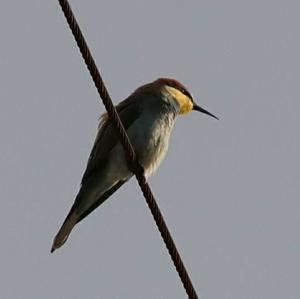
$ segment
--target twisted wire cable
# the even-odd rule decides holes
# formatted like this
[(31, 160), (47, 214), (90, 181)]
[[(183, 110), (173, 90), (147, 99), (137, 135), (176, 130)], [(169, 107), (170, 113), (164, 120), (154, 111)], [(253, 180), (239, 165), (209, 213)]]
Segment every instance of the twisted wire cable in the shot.
[(88, 69), (100, 96), (110, 118), (117, 132), (119, 138), (124, 149), (128, 165), (135, 175), (144, 196), (158, 228), (170, 255), (188, 296), (189, 299), (198, 299), (198, 297), (185, 267), (163, 217), (150, 188), (146, 181), (142, 168), (139, 164), (133, 147), (129, 139), (125, 129), (114, 106), (90, 51), (83, 35), (67, 0), (58, 0), (67, 21), (78, 46)]

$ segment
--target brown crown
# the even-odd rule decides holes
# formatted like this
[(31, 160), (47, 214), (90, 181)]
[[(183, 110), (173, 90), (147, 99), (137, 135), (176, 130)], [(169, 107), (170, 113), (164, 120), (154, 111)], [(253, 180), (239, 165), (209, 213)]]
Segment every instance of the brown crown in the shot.
[(180, 91), (184, 94), (188, 96), (191, 100), (192, 99), (192, 95), (190, 93), (184, 85), (178, 81), (174, 79), (166, 78), (160, 78), (155, 81), (160, 85), (166, 85), (175, 88)]

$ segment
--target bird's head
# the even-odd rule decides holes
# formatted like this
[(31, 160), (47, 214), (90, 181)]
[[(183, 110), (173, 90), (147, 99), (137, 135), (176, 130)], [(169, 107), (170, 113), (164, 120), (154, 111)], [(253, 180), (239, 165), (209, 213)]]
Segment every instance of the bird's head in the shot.
[(201, 107), (195, 103), (191, 94), (183, 84), (182, 84), (178, 81), (174, 79), (164, 78), (160, 78), (155, 81), (152, 84), (162, 92), (166, 94), (169, 98), (170, 97), (178, 104), (179, 108), (179, 114), (186, 114), (194, 110), (197, 111), (204, 113), (218, 119), (217, 117)]

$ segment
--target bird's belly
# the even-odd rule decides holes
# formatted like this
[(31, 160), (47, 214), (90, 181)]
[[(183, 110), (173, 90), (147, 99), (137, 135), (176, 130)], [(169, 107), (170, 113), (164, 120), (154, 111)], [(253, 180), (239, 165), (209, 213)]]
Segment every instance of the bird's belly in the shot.
[[(133, 125), (127, 130), (128, 136), (135, 150), (139, 162), (144, 169), (146, 178), (155, 172), (166, 155), (168, 148), (170, 134), (175, 120), (171, 116), (167, 119), (158, 119), (155, 121), (149, 117), (144, 117), (133, 123)], [(120, 180), (129, 179), (132, 175), (132, 174), (128, 167), (122, 145), (118, 141), (118, 143), (111, 153), (109, 167), (107, 172), (111, 178), (116, 181)]]

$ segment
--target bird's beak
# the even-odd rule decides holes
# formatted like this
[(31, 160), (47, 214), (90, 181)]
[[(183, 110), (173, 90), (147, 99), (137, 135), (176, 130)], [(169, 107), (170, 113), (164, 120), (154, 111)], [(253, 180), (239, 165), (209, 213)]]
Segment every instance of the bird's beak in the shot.
[(201, 112), (215, 118), (216, 119), (220, 120), (219, 119), (219, 118), (209, 112), (196, 104), (195, 102), (193, 105), (193, 110)]

